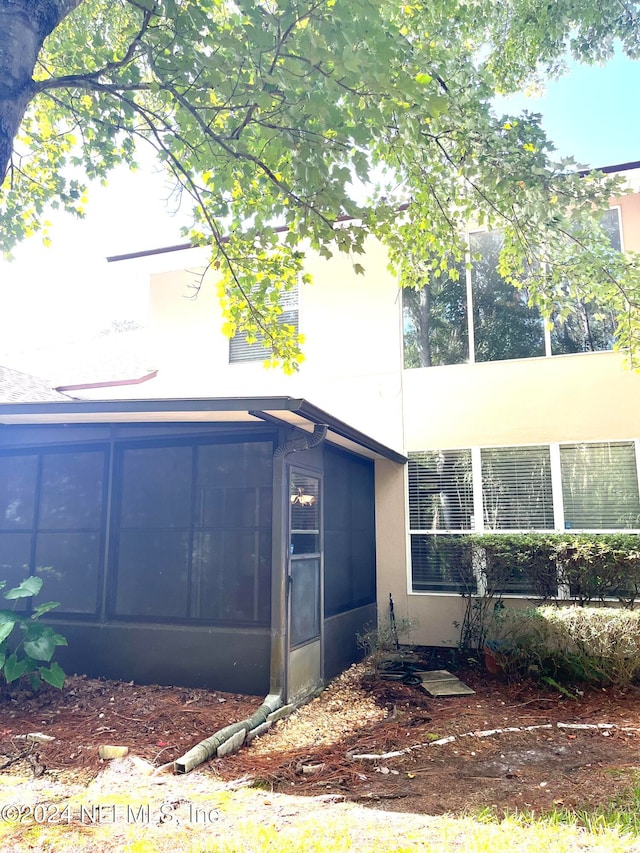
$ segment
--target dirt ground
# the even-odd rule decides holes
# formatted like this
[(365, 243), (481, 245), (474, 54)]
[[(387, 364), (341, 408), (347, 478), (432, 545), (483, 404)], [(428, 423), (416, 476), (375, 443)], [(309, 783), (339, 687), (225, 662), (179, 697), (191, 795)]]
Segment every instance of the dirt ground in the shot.
[[(476, 666), (459, 669), (455, 674), (476, 691), (474, 695), (441, 699), (430, 698), (421, 688), (379, 678), (364, 663), (339, 676), (322, 694), (235, 755), (213, 760), (200, 769), (220, 783), (241, 779), (275, 792), (341, 799), (393, 811), (432, 815), (459, 814), (489, 806), (499, 810), (532, 809), (539, 813), (556, 806), (581, 809), (613, 800), (640, 777), (640, 688), (583, 688), (571, 698), (550, 687), (530, 683), (505, 683)], [(227, 724), (246, 718), (264, 698), (208, 691), (132, 684), (70, 676), (62, 692), (45, 686), (37, 696), (16, 688), (0, 693), (0, 773), (90, 783), (108, 764), (97, 756), (100, 744), (126, 745), (130, 754), (158, 766), (177, 759), (195, 743)], [(44, 743), (28, 741), (24, 736), (37, 732), (55, 738)]]

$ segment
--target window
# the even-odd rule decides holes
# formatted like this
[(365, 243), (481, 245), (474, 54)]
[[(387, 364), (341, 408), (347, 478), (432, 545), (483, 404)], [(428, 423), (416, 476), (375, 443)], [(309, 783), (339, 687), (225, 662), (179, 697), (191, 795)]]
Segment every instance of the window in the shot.
[(473, 511), (473, 499), (471, 465), (471, 454), (469, 450), (441, 450), (437, 451), (410, 453), (408, 469), (413, 588), (421, 590), (461, 590), (470, 574), (471, 554), (467, 538), (448, 534), (472, 529)]
[(457, 536), (411, 534), (412, 585), (413, 591), (443, 591), (462, 592), (476, 585), (473, 575), (471, 541), (469, 537)]
[[(254, 361), (263, 361), (271, 356), (271, 350), (260, 335), (254, 342), (247, 341), (247, 332), (238, 332), (229, 341), (229, 363), (236, 363)], [(278, 323), (291, 325), (298, 332), (299, 312), (299, 287), (280, 295), (280, 305), (282, 312), (278, 319)]]
[(469, 243), (472, 260), (471, 280), (475, 350), (475, 361), (480, 362), (541, 356), (545, 355), (544, 326), (538, 310), (528, 305), (528, 295), (526, 289), (518, 289), (504, 281), (497, 269), (502, 243), (501, 232), (478, 232), (470, 234)]
[(469, 360), (466, 272), (464, 264), (459, 264), (455, 271), (418, 290), (407, 288), (403, 290), (404, 351), (405, 367), (427, 367), (439, 365), (463, 363)]
[(549, 447), (521, 447), (517, 448), (491, 448), (481, 450), (482, 469), (483, 513), (485, 530), (554, 530), (554, 520)]
[(471, 455), (469, 450), (440, 450), (438, 451), (411, 453), (409, 460), (409, 500), (411, 529), (428, 531), (443, 530), (454, 531), (472, 529), (473, 504), (471, 466)]
[(640, 531), (640, 481), (638, 452), (640, 440), (615, 442), (446, 450), (413, 452), (409, 454), (408, 476), (409, 490), (409, 527), (413, 591), (459, 591), (473, 585), (483, 571), (483, 584), (499, 577), (501, 592), (527, 594), (534, 592), (527, 579), (526, 566), (487, 565), (488, 558), (473, 542), (470, 533), (504, 533), (516, 531)]
[[(549, 334), (552, 355), (561, 354), (608, 350), (613, 348), (616, 319), (614, 312), (591, 301), (577, 300), (573, 309), (564, 319), (553, 317), (554, 324)], [(604, 213), (601, 224), (610, 237), (611, 247), (618, 252), (622, 250), (620, 227), (619, 208), (613, 208)]]
[[(518, 289), (504, 281), (497, 269), (502, 243), (502, 232), (473, 232), (469, 234), (470, 270), (463, 263), (447, 275), (429, 282), (420, 290), (403, 289), (404, 367), (408, 368), (525, 358), (612, 349), (616, 320), (612, 312), (592, 302), (576, 301), (573, 309), (564, 319), (554, 318), (555, 323), (550, 333), (545, 332), (543, 321), (537, 309), (529, 306), (527, 289)], [(618, 208), (612, 208), (603, 215), (602, 226), (610, 236), (612, 248), (617, 252), (622, 250)]]
[(617, 530), (640, 527), (640, 501), (634, 442), (575, 444), (560, 447), (565, 529)]
[(272, 460), (272, 442), (244, 442), (217, 444), (181, 444), (124, 448), (121, 455), (121, 503), (117, 549), (117, 581), (114, 609), (117, 616), (175, 620), (202, 620), (229, 623), (268, 623), (270, 608)]
[(38, 574), (44, 578), (47, 598), (61, 603), (56, 613), (91, 615), (97, 612), (101, 556), (105, 467), (105, 452), (101, 449), (70, 452), (56, 452), (21, 454), (0, 457), (0, 577), (11, 587), (30, 574)]

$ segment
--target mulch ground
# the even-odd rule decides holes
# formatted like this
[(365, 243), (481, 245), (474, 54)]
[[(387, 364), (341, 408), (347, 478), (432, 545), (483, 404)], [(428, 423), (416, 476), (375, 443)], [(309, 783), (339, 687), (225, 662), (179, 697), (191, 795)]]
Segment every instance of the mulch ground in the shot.
[[(574, 700), (551, 688), (530, 682), (503, 683), (477, 667), (455, 671), (476, 695), (443, 699), (430, 698), (421, 688), (381, 679), (362, 663), (336, 679), (322, 694), (238, 754), (209, 762), (203, 769), (222, 781), (244, 778), (274, 791), (307, 795), (325, 795), (372, 804), (385, 809), (429, 814), (458, 813), (493, 805), (497, 810), (530, 808), (538, 812), (554, 807), (585, 808), (612, 801), (640, 779), (640, 690), (634, 686), (624, 689), (580, 688)], [(96, 752), (100, 744), (126, 745), (132, 753), (158, 766), (182, 756), (190, 747), (223, 726), (249, 716), (261, 703), (262, 697), (90, 679), (76, 676), (69, 679), (62, 692), (45, 686), (35, 697), (27, 691), (5, 690), (0, 696), (0, 772), (43, 775), (92, 779), (105, 765)], [(51, 742), (30, 744), (23, 737), (35, 731), (55, 737)]]

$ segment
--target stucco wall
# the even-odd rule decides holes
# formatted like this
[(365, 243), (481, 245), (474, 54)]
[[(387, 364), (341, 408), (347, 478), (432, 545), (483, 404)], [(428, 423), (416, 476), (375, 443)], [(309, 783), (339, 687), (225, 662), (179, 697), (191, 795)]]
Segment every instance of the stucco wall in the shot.
[(216, 274), (208, 272), (196, 297), (193, 287), (199, 280), (195, 272), (182, 269), (161, 273), (151, 277), (150, 328), (154, 342), (153, 360), (159, 371), (157, 379), (135, 390), (145, 396), (197, 396), (286, 395), (303, 397), (377, 439), (398, 448), (402, 447), (401, 392), (402, 339), (400, 296), (396, 279), (387, 270), (386, 252), (380, 243), (370, 240), (364, 258), (357, 258), (366, 268), (365, 276), (355, 275), (350, 257), (342, 256), (327, 260), (311, 254), (306, 268), (316, 283), (300, 287), (299, 330), (305, 336), (304, 361), (295, 376), (286, 376), (280, 369), (265, 369), (261, 361), (229, 364), (229, 341), (220, 331), (223, 321), (216, 294)]
[(635, 437), (640, 427), (640, 374), (630, 370), (621, 354), (600, 352), (466, 365), (457, 365), (409, 370), (404, 373), (404, 403), (405, 445), (408, 450), (583, 440), (600, 440)]

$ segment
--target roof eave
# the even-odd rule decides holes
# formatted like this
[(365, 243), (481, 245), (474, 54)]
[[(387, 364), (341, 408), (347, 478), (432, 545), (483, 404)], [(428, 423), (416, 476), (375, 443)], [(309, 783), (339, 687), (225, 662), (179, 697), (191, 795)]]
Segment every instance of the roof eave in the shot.
[[(406, 456), (376, 440), (302, 398), (275, 396), (264, 397), (201, 398), (132, 400), (80, 400), (16, 403), (0, 403), (0, 424), (70, 423), (76, 420), (83, 423), (100, 422), (143, 422), (151, 419), (155, 422), (168, 422), (178, 417), (183, 423), (191, 413), (200, 422), (208, 420), (205, 415), (245, 415), (245, 421), (260, 420), (267, 413), (281, 422), (283, 426), (305, 427), (305, 425), (326, 424), (330, 433), (378, 457), (404, 464), (407, 460)], [(286, 414), (296, 417), (287, 420)]]

